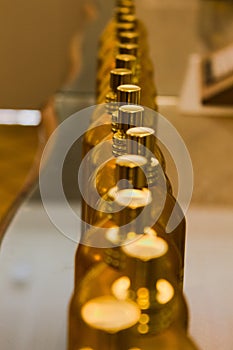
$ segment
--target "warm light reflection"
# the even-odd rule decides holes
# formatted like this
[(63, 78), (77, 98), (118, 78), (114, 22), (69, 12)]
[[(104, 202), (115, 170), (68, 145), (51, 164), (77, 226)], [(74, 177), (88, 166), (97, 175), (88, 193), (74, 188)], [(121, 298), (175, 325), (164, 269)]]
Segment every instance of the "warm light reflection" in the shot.
[(122, 205), (123, 206), (128, 206), (133, 209), (134, 209), (146, 206), (151, 203), (152, 199), (151, 192), (147, 189), (140, 190), (132, 189), (124, 189), (126, 190), (121, 190), (116, 193), (116, 197), (115, 198), (118, 204)]
[(94, 254), (94, 260), (97, 262), (101, 260), (101, 255), (97, 254)]
[(112, 187), (108, 192), (108, 197), (112, 200), (114, 200), (116, 196), (117, 190), (118, 192), (118, 187), (116, 186)]
[(122, 247), (121, 249), (129, 256), (140, 259), (144, 261), (147, 261), (151, 259), (158, 258), (164, 255), (165, 255), (168, 250), (168, 244), (162, 238), (158, 237), (157, 237), (156, 233), (153, 229), (149, 228), (144, 229), (145, 234), (133, 242)]
[(111, 289), (114, 296), (119, 300), (126, 300), (128, 297), (130, 285), (131, 284), (130, 280), (127, 276), (123, 276), (114, 282)]
[(167, 303), (173, 298), (174, 294), (174, 289), (172, 285), (166, 280), (165, 279), (161, 279), (156, 282), (156, 291), (157, 289), (156, 300), (161, 304), (165, 304)]
[(129, 135), (136, 136), (144, 137), (148, 136), (156, 134), (155, 133), (154, 129), (152, 129), (148, 127), (133, 127), (135, 128), (131, 128), (129, 132), (131, 134)]
[(83, 320), (90, 326), (97, 329), (111, 333), (115, 333), (121, 330), (126, 329), (134, 325), (138, 322), (141, 313), (139, 308), (137, 304), (131, 301), (126, 301), (118, 300), (111, 296), (105, 296), (101, 297), (95, 298), (86, 303), (82, 308), (81, 313)]
[(145, 310), (149, 308), (150, 306), (150, 293), (148, 289), (146, 288), (139, 288), (137, 292), (137, 303), (141, 310)]
[(146, 324), (140, 324), (138, 327), (138, 331), (140, 334), (144, 334), (148, 333), (149, 329), (149, 326)]
[(106, 236), (107, 240), (114, 244), (118, 244), (120, 240), (119, 235), (119, 227), (116, 226), (116, 227), (109, 228), (106, 233)]
[(140, 318), (139, 323), (143, 324), (147, 324), (148, 323), (150, 319), (149, 315), (145, 314), (141, 314)]
[(147, 163), (147, 159), (144, 157), (139, 155), (129, 154), (131, 155), (128, 154), (117, 157), (116, 163), (122, 166), (126, 166), (132, 168), (140, 166), (138, 167), (140, 167), (146, 164)]
[(124, 276), (116, 280), (112, 285), (112, 292), (115, 297), (119, 300), (125, 300), (127, 299), (129, 294), (130, 280), (128, 277)]
[(128, 232), (127, 235), (127, 241), (131, 241), (135, 239), (136, 239), (137, 235), (136, 233), (131, 231), (132, 232)]
[(140, 298), (148, 298), (149, 296), (149, 290), (146, 288), (139, 288), (137, 292), (137, 296)]

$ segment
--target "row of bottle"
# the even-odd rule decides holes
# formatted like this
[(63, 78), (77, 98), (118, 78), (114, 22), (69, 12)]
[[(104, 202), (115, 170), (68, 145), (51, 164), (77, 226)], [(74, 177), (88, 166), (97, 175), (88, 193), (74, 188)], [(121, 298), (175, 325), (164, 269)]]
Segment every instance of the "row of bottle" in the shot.
[[(70, 306), (69, 329), (69, 349), (123, 349), (127, 350), (135, 348), (143, 350), (156, 349), (176, 350), (197, 349), (187, 335), (188, 314), (186, 305), (182, 292), (182, 263), (175, 237), (168, 234), (157, 222), (153, 223), (156, 216), (153, 212), (156, 208), (153, 199), (153, 191), (158, 189), (142, 187), (145, 183), (145, 175), (148, 169), (147, 159), (143, 156), (132, 154), (117, 157), (118, 188), (114, 188), (109, 193), (108, 203), (111, 207), (110, 217), (85, 233), (77, 251), (75, 263), (75, 289)], [(128, 179), (130, 183), (138, 186), (129, 188), (128, 184), (119, 180)]]
[[(75, 289), (70, 308), (69, 341), (69, 350), (86, 348), (95, 349), (128, 349), (133, 346), (142, 349), (151, 349), (153, 344), (161, 343), (161, 349), (195, 349), (194, 345), (190, 343), (185, 334), (187, 327), (187, 312), (182, 293), (183, 272), (184, 264), (185, 223), (181, 209), (176, 209), (175, 219), (178, 224), (173, 230), (169, 230), (167, 226), (170, 217), (176, 203), (161, 166), (154, 154), (157, 147), (153, 129), (143, 126), (131, 127), (130, 122), (134, 124), (142, 120), (146, 112), (142, 106), (129, 104), (120, 106), (117, 114), (113, 117), (114, 130), (124, 130), (124, 126), (130, 126), (121, 140), (120, 152), (116, 154), (117, 149), (114, 138), (103, 144), (100, 143), (98, 153), (106, 155), (113, 147), (116, 157), (106, 162), (92, 177), (97, 180), (97, 186), (103, 200), (98, 203), (88, 220), (94, 227), (84, 233), (76, 254), (75, 269)], [(114, 325), (117, 318), (113, 310), (123, 306), (124, 310), (127, 306), (136, 308), (140, 319), (135, 319), (135, 324), (124, 324), (118, 329), (109, 329), (110, 324)], [(155, 295), (165, 294), (172, 290), (172, 303), (166, 302), (152, 307)], [(139, 298), (140, 291), (147, 294), (147, 302)], [(112, 321), (100, 318), (108, 316), (111, 309)], [(130, 204), (120, 210), (119, 207), (130, 200)], [(89, 320), (88, 316), (96, 312), (96, 318)], [(163, 321), (163, 313), (168, 313), (167, 322)], [(178, 317), (173, 309), (173, 303), (179, 311)], [(138, 223), (137, 218), (142, 211), (143, 215)], [(118, 286), (119, 293), (114, 292), (114, 286)], [(129, 89), (124, 84), (119, 89)], [(146, 326), (139, 320), (147, 320)], [(178, 320), (184, 327), (177, 326)], [(90, 190), (89, 199), (94, 194)], [(93, 183), (89, 180), (89, 189)], [(125, 336), (130, 341), (125, 343)], [(161, 293), (159, 285), (163, 285)], [(121, 293), (125, 294), (122, 301)]]
[[(151, 74), (144, 74), (147, 69), (141, 58), (147, 56), (144, 28), (141, 22), (136, 21), (134, 13), (135, 5), (133, 0), (117, 0), (116, 16), (109, 24), (100, 41), (100, 51), (98, 59), (97, 90), (97, 101), (106, 103), (96, 107), (89, 130), (85, 134), (83, 142), (83, 171), (82, 188), (83, 192), (82, 215), (84, 223), (81, 240), (76, 253), (74, 290), (69, 309), (68, 350), (149, 350), (153, 349), (168, 350), (189, 350), (197, 348), (187, 335), (188, 319), (187, 306), (182, 292), (183, 282), (185, 239), (185, 219), (182, 211), (172, 193), (172, 186), (166, 174), (166, 166), (164, 157), (157, 143), (156, 132), (157, 117), (153, 86), (150, 82)], [(140, 43), (140, 55), (138, 49), (131, 55), (120, 52), (118, 48), (126, 44), (118, 41), (130, 37)], [(134, 32), (136, 23), (138, 32)], [(133, 25), (125, 26), (126, 22)], [(108, 83), (110, 88), (105, 88)]]
[(135, 15), (135, 2), (130, 0), (128, 1), (117, 1), (114, 16), (108, 24), (99, 41), (99, 50), (97, 67), (96, 90), (97, 103), (104, 103), (109, 84), (109, 74), (112, 69), (119, 68), (126, 68), (132, 70), (133, 75), (132, 79), (132, 83), (140, 86), (142, 90), (142, 105), (146, 106), (153, 109), (157, 108), (155, 100), (156, 92), (154, 81), (154, 74), (153, 65), (149, 55), (149, 46), (147, 40), (147, 32), (145, 27), (141, 21)]

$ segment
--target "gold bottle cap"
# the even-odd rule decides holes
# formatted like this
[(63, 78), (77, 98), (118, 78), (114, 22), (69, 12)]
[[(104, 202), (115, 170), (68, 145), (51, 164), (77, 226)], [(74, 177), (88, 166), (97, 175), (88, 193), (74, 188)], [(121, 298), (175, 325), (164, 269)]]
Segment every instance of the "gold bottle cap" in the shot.
[(116, 31), (118, 36), (120, 32), (124, 32), (133, 31), (136, 29), (136, 23), (132, 23), (132, 22), (130, 23), (120, 22), (116, 24)]
[(117, 91), (117, 87), (126, 84), (130, 84), (132, 79), (132, 71), (128, 69), (124, 68), (116, 68), (110, 71), (110, 87), (112, 91), (116, 93)]
[(120, 54), (116, 56), (116, 68), (122, 68), (129, 69), (133, 71), (136, 64), (136, 57), (132, 55), (122, 54)]
[(120, 156), (116, 158), (116, 177), (118, 184), (118, 188), (121, 189), (129, 187), (130, 185), (134, 188), (139, 189), (143, 188), (147, 182), (146, 179), (145, 171), (145, 167), (147, 163), (147, 159), (144, 157), (137, 155), (129, 154), (125, 154), (127, 155)]
[(123, 130), (125, 132), (130, 128), (137, 126), (141, 126), (143, 123), (143, 119), (144, 109), (143, 107), (139, 105), (130, 104), (128, 105), (124, 105), (120, 107), (119, 106), (118, 117), (118, 128), (119, 130)]
[(134, 14), (122, 14), (119, 18), (119, 22), (128, 23), (134, 23), (137, 27), (137, 20), (138, 22), (136, 15)]
[(136, 104), (140, 104), (141, 90), (141, 89), (139, 86), (131, 84), (124, 84), (126, 85), (121, 85), (117, 87), (117, 102), (127, 103)]
[(138, 44), (139, 37), (139, 33), (137, 32), (122, 32), (118, 34), (119, 41), (123, 44)]
[(137, 57), (138, 57), (138, 51), (139, 47), (138, 44), (126, 44), (118, 43), (118, 48), (119, 54), (124, 54), (133, 55)]
[(146, 156), (148, 151), (153, 152), (153, 151), (155, 147), (155, 133), (154, 129), (149, 128), (145, 127), (133, 127), (135, 128), (131, 128), (126, 131), (126, 136), (129, 141), (127, 146), (127, 150), (129, 153), (143, 155), (141, 156)]
[(133, 9), (132, 11), (132, 6), (129, 7), (121, 5), (119, 7), (118, 5), (115, 9), (115, 15), (118, 21), (119, 16), (131, 14), (135, 11)]

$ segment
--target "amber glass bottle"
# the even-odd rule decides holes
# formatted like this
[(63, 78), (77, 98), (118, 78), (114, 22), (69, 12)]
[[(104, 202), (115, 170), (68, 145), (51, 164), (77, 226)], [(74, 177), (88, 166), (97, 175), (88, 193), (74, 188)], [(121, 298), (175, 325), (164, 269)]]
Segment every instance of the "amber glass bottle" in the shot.
[[(109, 114), (108, 103), (104, 106), (107, 110), (103, 113), (97, 117), (95, 115), (95, 121), (90, 125), (89, 130), (85, 133), (83, 141), (83, 156), (92, 148), (98, 144), (102, 140), (111, 132), (111, 119), (112, 107)], [(111, 71), (110, 76), (110, 86), (108, 89), (108, 94), (107, 98), (112, 102), (117, 102), (117, 88), (119, 85), (126, 84), (130, 83), (132, 78), (132, 73), (130, 70), (118, 68)], [(112, 100), (111, 98), (112, 95)]]
[[(113, 68), (115, 67), (115, 57), (118, 52), (118, 42), (127, 43), (135, 43), (139, 44), (140, 50), (143, 54), (144, 57), (148, 56), (148, 52), (147, 31), (145, 27), (141, 21), (137, 19), (134, 13), (134, 8), (128, 4), (123, 7), (117, 7), (115, 10), (115, 15), (111, 22), (112, 23), (111, 28), (107, 30), (107, 34), (100, 38), (100, 43), (98, 52), (97, 73), (96, 94), (97, 98), (102, 91), (99, 86), (99, 81), (103, 80), (107, 77), (106, 73), (103, 76), (103, 72), (109, 72)], [(126, 33), (126, 36), (122, 36), (123, 33)], [(148, 64), (144, 67), (147, 69)]]
[[(132, 126), (138, 125), (138, 127), (146, 125), (144, 109), (141, 105), (129, 105), (121, 106), (117, 115), (113, 114), (116, 118), (114, 120), (114, 126), (115, 132), (105, 139), (104, 143), (98, 145), (93, 152), (92, 159), (92, 166), (90, 169), (90, 176), (88, 180), (88, 197), (89, 205), (87, 205), (87, 210), (85, 218), (87, 223), (95, 224), (96, 218), (95, 208), (99, 197), (105, 196), (111, 188), (115, 186), (116, 182), (116, 158), (112, 158), (112, 154), (116, 157), (128, 153), (140, 154), (147, 157), (153, 165), (151, 165), (151, 171), (153, 178), (154, 176), (153, 171), (158, 163), (165, 171), (165, 161), (162, 153), (156, 143), (156, 139), (154, 134), (154, 130), (150, 128), (132, 129), (132, 135), (127, 136), (128, 130)], [(134, 147), (131, 153), (131, 148), (127, 147), (127, 138), (129, 138), (132, 137), (132, 141), (138, 142), (138, 150)], [(166, 184), (168, 192), (172, 193), (171, 185), (165, 173)], [(127, 96), (122, 95), (122, 99), (127, 100)], [(119, 87), (120, 90), (125, 89), (125, 85), (124, 87)], [(132, 146), (131, 142), (128, 146)]]
[[(127, 33), (130, 28), (131, 24), (127, 23), (119, 23), (117, 27), (117, 31), (116, 38), (114, 41), (110, 41), (110, 43), (105, 45), (105, 51), (103, 50), (99, 53), (98, 58), (97, 64), (96, 81), (96, 96), (97, 100), (99, 99), (100, 95), (103, 95), (104, 91), (104, 86), (106, 89), (106, 83), (108, 86), (109, 78), (109, 74), (110, 70), (116, 67), (116, 65), (115, 58), (118, 53), (119, 47), (118, 48), (118, 43), (120, 39), (119, 35), (123, 32), (123, 29), (128, 30), (124, 32), (126, 33)], [(130, 29), (133, 30), (133, 27)], [(134, 33), (134, 31), (131, 32)]]
[(109, 38), (113, 38), (115, 34), (115, 26), (118, 21), (118, 18), (123, 15), (134, 14), (135, 12), (135, 5), (133, 1), (131, 1), (127, 3), (116, 4), (116, 6), (114, 10), (114, 14), (104, 29), (100, 37), (99, 42), (99, 50), (101, 50), (102, 46)]
[[(118, 68), (111, 71), (110, 88), (109, 92), (106, 96), (106, 103), (103, 108), (98, 106), (97, 107), (94, 113), (95, 115), (99, 115), (94, 122), (92, 122), (89, 128), (85, 134), (83, 138), (82, 149), (82, 157), (84, 158), (92, 148), (93, 148), (104, 139), (105, 139), (107, 135), (111, 134), (111, 126), (112, 114), (114, 110), (118, 108), (116, 101), (117, 101), (117, 95), (116, 93), (118, 85), (125, 84), (130, 82), (132, 78), (132, 73), (130, 70)], [(92, 163), (91, 156), (87, 156), (88, 158), (83, 169), (83, 173), (85, 173), (85, 177), (83, 176), (82, 188), (84, 198), (88, 197), (88, 182), (84, 179), (88, 179), (92, 171)], [(82, 199), (82, 219), (85, 223), (87, 212), (86, 203), (85, 199)], [(83, 228), (84, 230), (84, 223)]]
[(99, 49), (97, 59), (97, 73), (98, 75), (102, 65), (107, 61), (105, 60), (109, 61), (115, 56), (117, 48), (117, 44), (119, 39), (120, 33), (125, 32), (132, 32), (136, 31), (136, 27), (137, 27), (136, 23), (122, 22), (116, 22), (114, 28), (114, 34), (111, 38), (110, 35), (107, 40), (104, 43)]
[[(111, 146), (106, 141), (109, 140), (111, 142), (113, 135), (115, 122), (111, 119), (117, 118), (117, 114), (113, 114), (114, 118), (109, 114), (105, 118), (104, 129), (100, 122), (101, 122), (100, 118), (97, 119), (91, 131), (86, 133), (83, 144), (83, 158), (94, 146), (95, 148), (90, 154), (86, 162), (87, 165), (85, 171), (87, 182), (83, 186), (84, 194), (88, 201), (90, 200), (90, 196), (92, 192), (90, 189), (89, 178), (93, 174), (95, 170), (99, 165), (99, 158), (102, 163), (104, 161), (104, 157), (109, 155), (109, 151), (112, 152)], [(126, 84), (124, 85), (120, 85), (117, 89), (117, 102), (114, 107), (119, 108), (119, 103), (133, 103), (137, 104), (140, 103), (140, 94), (141, 88), (138, 86), (130, 84)], [(83, 221), (89, 223), (91, 215), (91, 207), (87, 204), (85, 198), (82, 201), (82, 217)], [(94, 135), (95, 130), (98, 132)], [(101, 143), (101, 141), (105, 141), (104, 143)], [(95, 125), (98, 125), (98, 129)], [(111, 109), (112, 112), (112, 106)]]
[[(138, 45), (136, 44), (122, 44), (118, 43), (116, 49), (114, 53), (110, 58), (106, 57), (102, 67), (102, 66), (98, 68), (97, 76), (96, 95), (96, 100), (97, 100), (106, 93), (109, 82), (110, 77), (109, 74), (108, 74), (103, 77), (103, 73), (102, 70), (104, 70), (104, 72), (109, 72), (111, 67), (115, 65), (116, 65), (116, 57), (118, 53), (123, 54), (128, 54), (132, 55), (136, 57), (135, 74), (138, 75), (140, 74), (140, 63), (138, 59)], [(123, 48), (121, 49), (120, 45), (123, 45)]]
[[(116, 56), (113, 60), (113, 62), (112, 67), (130, 69), (132, 72), (132, 83), (137, 85), (139, 81), (137, 72), (136, 67), (137, 60), (135, 56), (131, 55), (116, 55)], [(99, 77), (97, 77), (97, 88), (96, 86), (98, 93), (96, 94), (97, 96), (97, 103), (101, 103), (105, 102), (105, 96), (108, 89), (110, 77), (109, 70), (111, 69), (107, 60), (106, 65), (104, 65), (99, 73)]]
[[(132, 83), (133, 75), (133, 74), (132, 70), (126, 68), (121, 68), (116, 67), (118, 68), (112, 69), (109, 73), (108, 71), (109, 79), (105, 81), (109, 83), (108, 88), (107, 88), (103, 91), (102, 92), (97, 99), (97, 104), (100, 104), (106, 102), (106, 97), (111, 99), (113, 101), (117, 102), (117, 87), (124, 84), (128, 84)], [(130, 70), (130, 75), (128, 71)], [(109, 94), (114, 96), (109, 96)]]
[[(124, 110), (120, 106), (119, 112), (119, 116), (117, 117), (117, 122), (114, 126), (116, 131), (111, 139), (105, 140), (105, 144), (99, 144), (93, 152), (92, 162), (93, 166), (91, 167), (92, 172), (88, 180), (88, 188), (87, 197), (88, 203), (85, 204), (85, 220), (87, 224), (94, 224), (96, 221), (98, 216), (96, 212), (97, 204), (99, 198), (104, 196), (113, 187), (114, 187), (117, 181), (116, 166), (116, 157), (126, 153), (126, 136), (125, 131), (127, 130), (127, 126), (125, 123), (125, 130), (119, 129), (121, 124), (118, 122), (122, 117), (123, 113), (128, 116), (128, 129), (132, 124), (143, 125), (142, 115), (143, 108), (140, 106), (134, 105), (128, 105), (129, 108)], [(127, 113), (131, 106), (133, 109), (133, 113)], [(125, 122), (126, 124), (126, 117)]]
[[(135, 44), (128, 44), (118, 43), (118, 50), (119, 54), (134, 55), (137, 59), (135, 73), (138, 79), (138, 83), (142, 89), (141, 100), (142, 105), (157, 111), (156, 96), (157, 95), (154, 80), (154, 70), (152, 62), (149, 56), (142, 54), (139, 49), (139, 45)], [(103, 85), (99, 88), (103, 89)]]
[[(139, 188), (139, 184), (141, 189), (149, 188), (152, 194), (152, 203), (150, 208), (151, 220), (152, 226), (156, 228), (156, 231), (159, 231), (159, 226), (163, 232), (166, 233), (166, 238), (174, 243), (181, 259), (181, 267), (178, 279), (181, 290), (183, 286), (184, 258), (185, 254), (185, 243), (186, 223), (184, 215), (175, 198), (167, 191), (166, 180), (161, 181), (161, 175), (163, 176), (162, 168), (158, 166), (155, 162), (151, 163), (148, 161), (145, 170), (147, 178), (144, 182), (142, 177), (140, 182), (132, 183), (133, 187)], [(98, 226), (102, 222), (106, 222), (107, 218), (112, 221), (113, 214), (110, 213), (114, 212), (112, 207), (116, 198), (117, 188), (116, 186), (120, 176), (116, 173), (119, 172), (119, 167), (127, 167), (127, 163), (120, 164), (122, 157), (118, 157), (114, 164), (115, 164), (114, 170), (115, 172), (117, 181), (112, 181), (112, 187), (102, 197), (96, 207), (95, 213), (92, 217), (91, 223)], [(125, 156), (130, 160), (130, 154)], [(108, 179), (108, 180), (110, 184), (110, 179)]]
[[(94, 349), (123, 349), (127, 350), (140, 344), (140, 348), (151, 349), (152, 344), (171, 344), (170, 338), (174, 338), (177, 333), (180, 335), (175, 338), (185, 337), (188, 319), (186, 303), (176, 283), (175, 272), (177, 268), (177, 257), (176, 253), (165, 239), (157, 236), (156, 231), (148, 227), (144, 228), (147, 221), (147, 212), (143, 213), (143, 209), (151, 202), (150, 191), (140, 191), (131, 189), (129, 194), (128, 189), (119, 191), (117, 201), (119, 205), (128, 201), (130, 195), (131, 201), (116, 217), (115, 224), (110, 225), (108, 229), (101, 233), (102, 239), (101, 243), (104, 248), (92, 248), (98, 242), (98, 231), (88, 232), (84, 240), (89, 250), (86, 259), (94, 258), (78, 281), (70, 304), (69, 323), (69, 341), (68, 350), (79, 349), (86, 347), (90, 347)], [(126, 222), (128, 218), (133, 219), (139, 214), (143, 214), (139, 225), (134, 222), (130, 223), (130, 230), (118, 225)], [(85, 256), (76, 267), (82, 269), (85, 262)], [(99, 260), (93, 252), (95, 249), (99, 252)]]
[[(156, 104), (154, 100), (156, 96), (156, 91), (154, 83), (153, 70), (153, 65), (149, 57), (149, 53), (147, 37), (147, 31), (143, 23), (135, 17), (135, 3), (131, 1), (127, 2), (116, 3), (115, 14), (109, 25), (101, 37), (98, 53), (97, 73), (96, 96), (98, 99), (101, 94), (103, 97), (103, 92), (108, 84), (108, 78), (109, 80), (108, 72), (115, 67), (115, 56), (119, 53), (123, 53), (132, 54), (132, 47), (130, 52), (123, 48), (119, 48), (118, 43), (124, 44), (127, 43), (137, 43), (139, 46), (139, 50), (138, 55), (134, 53), (133, 55), (140, 57), (141, 61), (141, 67), (138, 66), (138, 70), (142, 68), (140, 83), (138, 83), (142, 88), (142, 104), (153, 109), (157, 108)], [(102, 85), (99, 84), (102, 80)], [(152, 96), (149, 98), (145, 96)]]

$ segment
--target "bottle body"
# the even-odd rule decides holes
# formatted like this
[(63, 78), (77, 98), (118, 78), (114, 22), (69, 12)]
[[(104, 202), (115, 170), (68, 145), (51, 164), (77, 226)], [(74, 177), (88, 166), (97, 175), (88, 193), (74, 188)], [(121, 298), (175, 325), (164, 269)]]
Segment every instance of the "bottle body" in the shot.
[[(146, 260), (131, 255), (130, 248), (131, 243), (127, 243), (128, 251), (121, 247), (110, 247), (101, 250), (103, 256), (87, 269), (84, 276), (80, 279), (70, 304), (69, 331), (69, 350), (77, 349), (87, 346), (96, 349), (101, 349), (107, 342), (112, 350), (117, 346), (122, 349), (129, 349), (140, 344), (143, 349), (150, 349), (152, 344), (169, 344), (168, 331), (174, 336), (180, 330), (185, 335), (187, 328), (187, 305), (175, 282), (173, 275), (173, 268), (166, 250), (162, 249), (160, 253), (156, 252), (156, 257)], [(106, 310), (110, 313), (110, 309), (106, 309), (106, 304), (111, 305), (117, 305), (118, 310), (124, 306), (125, 315), (118, 318), (117, 312), (108, 315)], [(93, 320), (90, 314), (85, 313), (90, 303), (92, 307), (92, 313), (95, 314), (96, 303), (99, 309), (103, 306), (102, 312), (97, 313), (97, 319)], [(89, 257), (93, 244), (92, 239), (96, 239), (93, 232), (87, 238), (89, 245)], [(109, 245), (103, 238), (103, 245)], [(101, 249), (96, 247), (95, 252)], [(101, 343), (97, 342), (101, 339)]]
[[(150, 219), (153, 224), (152, 227), (157, 232), (158, 236), (165, 238), (175, 249), (180, 260), (179, 269), (177, 273), (177, 279), (180, 289), (183, 289), (184, 270), (185, 252), (186, 226), (186, 220), (182, 211), (175, 198), (171, 194), (167, 192), (165, 199), (164, 196), (164, 190), (155, 186), (150, 188), (153, 200), (151, 206), (151, 217)], [(92, 212), (91, 224), (96, 226), (106, 225), (107, 219), (114, 221), (114, 214), (111, 214), (116, 192), (117, 192), (117, 188), (113, 188), (103, 197), (104, 201), (102, 205), (101, 204), (97, 205), (97, 210)], [(170, 221), (172, 215), (173, 220)]]

